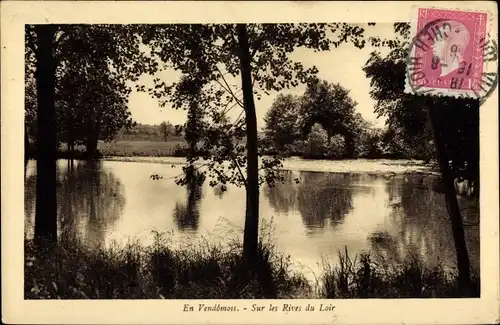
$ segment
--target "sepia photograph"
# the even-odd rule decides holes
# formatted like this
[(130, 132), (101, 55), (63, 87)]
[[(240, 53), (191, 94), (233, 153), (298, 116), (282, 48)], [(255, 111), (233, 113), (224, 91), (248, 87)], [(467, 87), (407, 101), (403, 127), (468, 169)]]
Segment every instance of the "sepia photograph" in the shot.
[[(498, 289), (485, 289), (485, 271), (484, 260), (499, 261), (485, 254), (485, 237), (498, 242), (498, 230), (484, 227), (485, 215), (498, 228), (498, 197), (498, 173), (488, 182), (485, 166), (498, 170), (498, 143), (484, 134), (498, 135), (498, 119), (487, 126), (481, 115), (488, 109), (498, 115), (498, 38), (497, 31), (498, 13), (491, 4), (478, 2), (475, 7), (439, 6), (424, 2), (418, 5), (404, 4), (405, 11), (390, 21), (380, 21), (373, 13), (342, 20), (338, 13), (329, 20), (266, 20), (141, 22), (45, 20), (27, 21), (16, 27), (24, 35), (15, 60), (23, 62), (24, 75), (17, 75), (24, 107), (15, 152), (24, 152), (24, 180), (19, 182), (22, 213), (23, 243), (17, 253), (22, 261), (22, 300), (134, 300), (183, 301), (176, 313), (240, 313), (244, 312), (321, 313), (335, 314), (339, 300), (396, 302), (411, 298), (474, 299), (498, 297)], [(4, 110), (2, 101), (2, 177), (5, 170), (6, 140)], [(229, 300), (252, 301), (245, 306)], [(490, 247), (498, 256), (498, 243)], [(14, 163), (20, 169), (21, 156)]]

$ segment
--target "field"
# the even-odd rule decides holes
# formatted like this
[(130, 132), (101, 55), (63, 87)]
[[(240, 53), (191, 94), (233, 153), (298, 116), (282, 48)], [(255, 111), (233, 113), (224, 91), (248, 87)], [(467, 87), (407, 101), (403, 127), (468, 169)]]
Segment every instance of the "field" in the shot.
[(108, 142), (99, 142), (98, 149), (102, 156), (117, 156), (121, 157), (128, 156), (151, 156), (156, 157), (175, 156), (179, 156), (186, 144), (185, 140), (182, 137), (174, 138), (166, 142), (162, 141), (154, 141), (120, 140), (107, 143)]

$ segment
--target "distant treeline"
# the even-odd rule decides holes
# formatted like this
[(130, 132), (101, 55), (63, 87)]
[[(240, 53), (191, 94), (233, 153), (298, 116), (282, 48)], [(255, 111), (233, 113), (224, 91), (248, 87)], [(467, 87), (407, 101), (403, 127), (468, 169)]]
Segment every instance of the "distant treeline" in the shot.
[(129, 129), (125, 129), (117, 135), (116, 140), (141, 141), (168, 141), (174, 139), (178, 140), (184, 136), (182, 131), (180, 125), (174, 125), (168, 121), (160, 123), (156, 125), (136, 123), (133, 127)]

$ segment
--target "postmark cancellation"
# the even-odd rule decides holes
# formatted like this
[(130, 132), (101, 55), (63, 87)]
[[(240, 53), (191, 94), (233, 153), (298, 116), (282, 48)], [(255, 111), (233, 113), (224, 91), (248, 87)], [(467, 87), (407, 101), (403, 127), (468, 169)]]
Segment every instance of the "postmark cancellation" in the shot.
[(407, 64), (405, 92), (415, 94), (438, 96), (464, 97), (478, 99), (482, 102), (494, 91), (498, 82), (498, 45), (494, 36), (489, 33), (491, 13), (484, 11), (472, 11), (426, 8), (414, 8), (412, 12), (410, 49)]

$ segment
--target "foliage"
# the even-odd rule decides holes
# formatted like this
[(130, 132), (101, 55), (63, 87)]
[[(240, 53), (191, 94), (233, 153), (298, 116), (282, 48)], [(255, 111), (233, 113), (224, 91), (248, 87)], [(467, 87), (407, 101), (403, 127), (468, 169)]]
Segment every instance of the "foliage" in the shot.
[(135, 141), (157, 141), (168, 142), (171, 140), (179, 141), (183, 141), (182, 134), (176, 132), (179, 126), (175, 126), (168, 121), (163, 121), (158, 125), (154, 125), (137, 123), (131, 128), (122, 130), (119, 135), (115, 138), (120, 140)]
[[(133, 125), (127, 108), (128, 96), (130, 89), (126, 84), (127, 80), (137, 80), (142, 73), (151, 71), (156, 68), (157, 63), (150, 60), (140, 48), (136, 34), (139, 27), (118, 25), (54, 25), (56, 29), (55, 40), (55, 58), (56, 126), (58, 134), (58, 141), (69, 142), (70, 146), (80, 143), (91, 143), (95, 146), (97, 139), (108, 140), (112, 138), (123, 128), (127, 128)], [(26, 85), (29, 86), (33, 81), (36, 58), (36, 36), (33, 25), (26, 25)], [(36, 116), (30, 113), (31, 108), (26, 105), (28, 129), (34, 123)], [(27, 87), (27, 99), (37, 95), (28, 92), (31, 87)]]
[(298, 118), (300, 110), (300, 98), (292, 95), (284, 95), (280, 94), (275, 99), (270, 109), (266, 113), (264, 120), (265, 124), (264, 133), (267, 141), (269, 142), (270, 150), (277, 151), (281, 153), (286, 153), (290, 148), (293, 143), (300, 139), (300, 131), (298, 123)]
[[(296, 97), (289, 95), (279, 95), (267, 113), (265, 119), (266, 125), (264, 130), (269, 151), (287, 154), (299, 154), (307, 158), (315, 157), (320, 158), (339, 158), (363, 155), (361, 148), (366, 140), (366, 133), (370, 127), (369, 123), (358, 113), (354, 110), (356, 103), (349, 97), (349, 92), (339, 84), (334, 84), (324, 81), (313, 79), (302, 96)], [(325, 149), (307, 147), (308, 137), (310, 137), (311, 129), (314, 124), (319, 124), (327, 132)], [(300, 141), (305, 140), (305, 144)]]
[(106, 66), (89, 66), (89, 62), (82, 62), (81, 66), (73, 63), (74, 71), (68, 67), (65, 78), (61, 80), (61, 88), (59, 108), (59, 119), (63, 132), (72, 132), (73, 134), (63, 138), (67, 143), (78, 140), (88, 145), (90, 141), (102, 140), (107, 141), (111, 140), (123, 129), (131, 128), (133, 124), (128, 107), (128, 96), (131, 90), (125, 86), (124, 82), (112, 75)]
[(305, 146), (305, 151), (304, 156), (308, 158), (323, 158), (327, 154), (328, 146), (327, 141), (328, 143), (328, 134), (326, 130), (319, 124), (314, 124), (312, 127), (307, 139)]
[(327, 157), (334, 158), (338, 159), (344, 157), (345, 153), (345, 140), (343, 136), (339, 135), (334, 135), (328, 140), (327, 149)]
[[(25, 241), (24, 282), (24, 299), (194, 299), (309, 298), (418, 298), (431, 297), (438, 298), (457, 297), (457, 281), (455, 273), (446, 271), (442, 266), (428, 270), (417, 260), (410, 260), (398, 265), (390, 266), (374, 262), (369, 254), (364, 254), (358, 259), (339, 253), (339, 262), (334, 264), (327, 260), (323, 261), (324, 270), (318, 279), (318, 288), (314, 292), (303, 275), (294, 272), (288, 257), (278, 252), (270, 240), (265, 240), (259, 247), (260, 268), (248, 273), (241, 261), (240, 244), (221, 245), (202, 241), (187, 247), (175, 249), (166, 236), (158, 234), (151, 246), (143, 247), (134, 242), (122, 247), (88, 249), (78, 242), (63, 241), (52, 251), (37, 250), (31, 241)], [(479, 280), (475, 278), (475, 290), (470, 297), (479, 297)], [(242, 277), (251, 277), (249, 286), (242, 281)]]
[(349, 136), (353, 130), (351, 130), (354, 125), (354, 109), (357, 104), (349, 95), (349, 91), (339, 84), (332, 83), (315, 79), (308, 85), (303, 97), (301, 109), (301, 126), (306, 134), (311, 126), (319, 122), (327, 132), (329, 137), (338, 134)]
[(439, 111), (439, 128), (445, 140), (447, 149), (447, 155), (456, 169), (463, 169), (467, 161), (469, 177), (478, 177), (478, 167), (479, 115), (478, 102), (470, 99), (459, 99), (448, 97), (440, 97), (426, 98), (404, 93), (406, 60), (410, 44), (409, 33), (409, 23), (396, 23), (393, 28), (398, 36), (389, 43), (379, 44), (389, 46), (390, 50), (389, 55), (383, 56), (377, 52), (373, 52), (363, 69), (369, 79), (371, 78), (371, 89), (370, 94), (376, 101), (375, 112), (381, 116), (385, 116), (390, 130), (387, 134), (396, 150), (408, 149), (403, 154), (428, 160), (435, 157), (432, 130), (428, 121), (427, 108), (434, 107)]
[(30, 143), (34, 143), (36, 138), (37, 130), (36, 119), (37, 111), (37, 107), (36, 86), (33, 78), (29, 78), (27, 75), (25, 85), (25, 126), (29, 140)]
[[(223, 24), (187, 25), (163, 25), (148, 29), (143, 35), (143, 41), (150, 46), (153, 55), (181, 70), (186, 76), (179, 82), (168, 85), (162, 80), (155, 80), (155, 86), (148, 89), (144, 86), (138, 87), (139, 90), (147, 91), (153, 96), (159, 98), (162, 104), (172, 103), (174, 108), (188, 108), (194, 95), (197, 99), (210, 122), (210, 126), (200, 141), (211, 155), (204, 157), (213, 160), (207, 170), (216, 184), (233, 183), (240, 185), (245, 184), (245, 179), (240, 172), (246, 165), (246, 145), (241, 143), (246, 136), (245, 117), (241, 115), (236, 121), (231, 122), (224, 118), (227, 112), (237, 106), (244, 107), (242, 99), (238, 97), (239, 91), (232, 88), (227, 79), (238, 77), (240, 72), (239, 51), (235, 25)], [(299, 82), (306, 83), (317, 73), (316, 67), (306, 68), (300, 62), (293, 62), (288, 54), (301, 47), (317, 50), (329, 50), (332, 45), (336, 47), (345, 42), (351, 41), (358, 47), (364, 47), (363, 28), (346, 24), (248, 24), (252, 77), (254, 81), (253, 90), (258, 100), (261, 94), (297, 86)], [(279, 162), (268, 161), (264, 166), (280, 166)], [(330, 39), (326, 33), (333, 33), (335, 39)], [(188, 164), (193, 164), (196, 157), (189, 160)], [(222, 164), (225, 160), (229, 164)]]
[(175, 134), (175, 129), (173, 125), (169, 122), (167, 122), (163, 121), (160, 125), (159, 127), (159, 131), (162, 136), (164, 141), (167, 141), (168, 137)]

